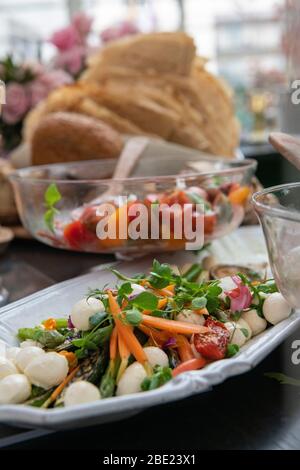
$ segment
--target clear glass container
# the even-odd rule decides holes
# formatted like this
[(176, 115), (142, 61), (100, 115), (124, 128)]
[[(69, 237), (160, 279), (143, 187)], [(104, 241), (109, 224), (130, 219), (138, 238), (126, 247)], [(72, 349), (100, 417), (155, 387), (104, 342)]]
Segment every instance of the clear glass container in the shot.
[(263, 228), (269, 256), (271, 267), (274, 277), (281, 292), (291, 305), (296, 308), (300, 306), (300, 183), (294, 183), (269, 188), (260, 192), (254, 194), (252, 199), (254, 207)]
[[(147, 252), (182, 250), (184, 246), (183, 240), (161, 239), (134, 240), (129, 237), (125, 240), (99, 240), (96, 235), (97, 217), (96, 212), (99, 204), (105, 201), (111, 202), (118, 212), (124, 205), (124, 198), (128, 198), (128, 206), (135, 202), (142, 202), (150, 205), (162, 200), (168, 203), (185, 201), (187, 193), (196, 195), (205, 204), (204, 223), (205, 242), (219, 238), (233, 231), (243, 221), (245, 198), (239, 202), (235, 197), (239, 192), (232, 193), (241, 188), (247, 189), (256, 167), (256, 162), (251, 160), (237, 161), (230, 161), (223, 159), (208, 158), (202, 160), (206, 171), (197, 173), (190, 171), (171, 176), (150, 176), (115, 180), (111, 179), (115, 165), (115, 160), (103, 160), (75, 163), (39, 166), (19, 170), (13, 173), (10, 178), (14, 188), (18, 210), (23, 224), (35, 238), (52, 246), (79, 251), (106, 253), (122, 253), (139, 254)], [(56, 204), (50, 229), (45, 219), (46, 206), (45, 195), (48, 188), (54, 183), (61, 197)]]

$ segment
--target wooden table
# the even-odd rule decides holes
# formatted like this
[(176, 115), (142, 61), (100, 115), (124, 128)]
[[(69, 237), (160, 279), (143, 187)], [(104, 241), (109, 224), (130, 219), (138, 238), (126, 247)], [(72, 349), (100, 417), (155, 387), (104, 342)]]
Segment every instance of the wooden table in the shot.
[[(127, 450), (172, 450), (231, 449), (300, 449), (300, 388), (281, 385), (265, 377), (265, 373), (270, 371), (281, 372), (300, 378), (299, 366), (293, 366), (290, 359), (292, 351), (291, 346), (293, 339), (300, 338), (299, 330), (252, 371), (246, 374), (230, 379), (206, 393), (176, 402), (152, 408), (124, 421), (78, 430), (41, 435), (35, 431), (28, 433), (25, 442), (23, 431), (7, 427), (0, 428), (0, 438), (7, 436), (6, 444), (19, 438), (22, 442), (12, 445), (16, 449), (87, 449), (108, 450), (112, 449)], [(13, 263), (23, 261), (30, 264), (56, 281), (60, 281), (77, 275), (102, 262), (106, 262), (113, 258), (86, 254), (80, 254), (52, 249), (36, 242), (15, 241), (0, 262), (9, 261)]]

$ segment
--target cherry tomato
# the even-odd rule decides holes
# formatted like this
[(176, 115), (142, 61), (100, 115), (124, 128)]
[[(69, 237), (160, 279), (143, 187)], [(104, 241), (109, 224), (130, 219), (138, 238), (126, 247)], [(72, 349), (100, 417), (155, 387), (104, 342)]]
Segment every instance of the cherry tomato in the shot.
[(205, 326), (206, 326), (212, 330), (208, 333), (203, 333), (194, 335), (194, 345), (197, 351), (204, 357), (208, 359), (215, 360), (219, 360), (224, 358), (226, 353), (227, 346), (229, 342), (230, 337), (230, 333), (222, 323), (209, 317), (205, 322)]
[(208, 214), (204, 214), (204, 233), (207, 235), (211, 235), (213, 232), (215, 228), (217, 221), (217, 217), (215, 213), (206, 213)]
[(85, 247), (90, 244), (95, 242), (97, 239), (96, 235), (90, 232), (82, 222), (78, 220), (71, 223), (67, 225), (64, 229), (64, 237), (67, 241), (71, 248), (78, 250)]

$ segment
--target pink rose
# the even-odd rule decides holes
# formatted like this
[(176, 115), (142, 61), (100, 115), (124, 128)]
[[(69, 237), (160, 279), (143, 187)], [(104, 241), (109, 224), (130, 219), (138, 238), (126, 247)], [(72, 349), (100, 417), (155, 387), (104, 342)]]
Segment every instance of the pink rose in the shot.
[(230, 309), (232, 312), (238, 312), (248, 308), (251, 304), (252, 300), (252, 295), (248, 286), (244, 285), (241, 278), (238, 276), (232, 276), (232, 280), (233, 280), (237, 287), (228, 292), (224, 292), (231, 300)]
[(50, 42), (58, 48), (59, 50), (64, 51), (68, 50), (72, 48), (80, 42), (80, 38), (78, 32), (73, 25), (71, 25), (58, 31), (54, 33), (50, 39)]
[(33, 107), (35, 106), (46, 97), (48, 93), (48, 89), (46, 85), (41, 81), (40, 82), (39, 78), (31, 82), (28, 86), (28, 92), (30, 96), (31, 106)]
[(41, 75), (39, 79), (48, 89), (48, 91), (50, 91), (61, 86), (72, 83), (73, 82), (73, 78), (67, 72), (63, 70), (58, 69), (56, 70), (52, 70)]
[(123, 37), (136, 34), (140, 31), (139, 30), (135, 24), (130, 21), (123, 21), (104, 30), (100, 33), (100, 37), (103, 42), (105, 43), (122, 38)]
[(11, 125), (15, 124), (21, 120), (24, 116), (29, 107), (30, 103), (28, 95), (25, 87), (15, 82), (10, 82), (6, 87), (6, 104), (3, 108), (3, 119), (6, 123)]
[(72, 24), (77, 31), (78, 31), (81, 36), (85, 37), (90, 32), (93, 19), (82, 12), (79, 12), (73, 16), (72, 20)]
[(80, 46), (76, 46), (69, 50), (63, 52), (58, 55), (55, 59), (55, 63), (57, 67), (62, 68), (71, 74), (75, 76), (80, 72), (83, 67), (86, 54), (86, 49)]
[(70, 84), (73, 80), (71, 76), (62, 70), (54, 70), (52, 71), (46, 72), (41, 75), (36, 79), (28, 85), (28, 91), (30, 95), (31, 101), (31, 106), (35, 106), (42, 100), (47, 97), (48, 93), (55, 89), (66, 84)]

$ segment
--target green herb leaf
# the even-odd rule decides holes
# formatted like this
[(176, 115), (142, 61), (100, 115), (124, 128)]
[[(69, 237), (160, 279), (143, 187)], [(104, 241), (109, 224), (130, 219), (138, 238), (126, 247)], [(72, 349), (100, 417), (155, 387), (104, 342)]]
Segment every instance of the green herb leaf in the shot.
[(173, 279), (172, 271), (171, 266), (165, 263), (161, 264), (156, 260), (155, 261), (154, 259), (150, 277), (148, 279), (152, 287), (160, 289), (163, 288), (167, 286), (171, 283)]
[(130, 282), (126, 282), (118, 286), (118, 293), (117, 300), (119, 304), (120, 306), (121, 304), (123, 299), (127, 299), (129, 294), (131, 294), (133, 290), (133, 289)]
[(144, 310), (152, 310), (156, 309), (158, 304), (158, 297), (150, 292), (145, 291), (136, 296), (131, 302), (134, 306), (138, 307)]
[(229, 358), (234, 356), (238, 353), (240, 348), (239, 347), (237, 344), (229, 344), (228, 346), (227, 344), (227, 348), (226, 357), (228, 357)]
[(39, 342), (45, 347), (49, 349), (54, 349), (65, 341), (65, 337), (56, 330), (45, 330), (41, 329), (35, 332), (33, 339)]
[(126, 323), (130, 324), (131, 325), (136, 326), (140, 324), (142, 320), (142, 316), (141, 312), (137, 309), (135, 308), (131, 308), (133, 309), (125, 310), (125, 317)]
[(62, 197), (55, 183), (51, 183), (48, 187), (44, 195), (44, 202), (47, 209), (44, 215), (44, 220), (49, 230), (53, 232), (54, 230), (53, 224), (55, 215), (59, 213), (59, 212), (54, 206), (60, 201)]
[(201, 309), (206, 307), (207, 303), (207, 299), (204, 297), (197, 297), (193, 299), (191, 305), (193, 309)]
[(285, 374), (281, 373), (269, 372), (271, 373), (265, 373), (264, 375), (269, 378), (275, 379), (276, 380), (282, 384), (290, 385), (295, 386), (300, 386), (300, 380), (296, 379), (292, 377), (286, 376)]
[(51, 183), (48, 187), (45, 193), (45, 204), (49, 207), (53, 206), (54, 205), (61, 200), (61, 195), (55, 183)]
[(107, 319), (108, 315), (106, 312), (97, 312), (89, 318), (89, 321), (91, 328), (98, 326)]
[(150, 377), (146, 377), (143, 381), (141, 385), (141, 389), (144, 391), (147, 391), (155, 389), (163, 385), (167, 382), (172, 379), (172, 371), (170, 367), (155, 366), (153, 371), (153, 375)]
[(240, 328), (240, 329), (246, 338), (250, 337), (249, 336), (249, 331), (245, 328)]

